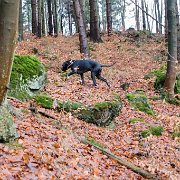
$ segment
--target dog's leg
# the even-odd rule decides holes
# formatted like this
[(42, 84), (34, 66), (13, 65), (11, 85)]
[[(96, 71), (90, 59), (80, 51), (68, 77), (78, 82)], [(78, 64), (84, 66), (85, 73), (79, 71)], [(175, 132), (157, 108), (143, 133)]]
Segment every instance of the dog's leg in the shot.
[(91, 76), (93, 83), (94, 86), (96, 86), (96, 79), (95, 72), (91, 72)]
[(81, 78), (81, 82), (83, 86), (84, 84), (84, 74), (82, 74), (84, 73), (80, 74)]
[(102, 77), (101, 74), (97, 74), (96, 77), (100, 80), (105, 82), (110, 89), (110, 86), (105, 78)]
[(67, 81), (68, 77), (74, 74), (76, 74), (76, 72), (74, 71), (70, 71), (72, 72), (67, 73), (66, 79)]

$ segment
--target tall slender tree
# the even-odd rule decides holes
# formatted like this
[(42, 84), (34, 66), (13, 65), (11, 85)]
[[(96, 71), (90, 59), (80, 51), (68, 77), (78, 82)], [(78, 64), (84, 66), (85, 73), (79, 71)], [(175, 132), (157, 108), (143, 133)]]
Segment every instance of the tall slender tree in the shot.
[(141, 0), (142, 14), (142, 20), (143, 26), (143, 30), (146, 30), (146, 24), (145, 11), (146, 13), (144, 5), (144, 0)]
[(79, 0), (73, 0), (74, 3), (76, 16), (78, 24), (79, 32), (80, 48), (80, 52), (82, 53), (84, 57), (89, 57), (89, 54), (88, 45), (86, 33), (84, 25), (83, 17), (82, 16), (82, 12)]
[(168, 30), (168, 55), (167, 70), (165, 82), (164, 87), (170, 98), (174, 96), (174, 88), (176, 79), (177, 67), (178, 63), (177, 62), (177, 28), (176, 23), (177, 25), (176, 12), (176, 0), (167, 0), (167, 12)]
[(45, 27), (46, 22), (45, 21), (45, 7), (44, 0), (41, 0), (41, 7), (42, 21), (42, 36), (45, 36), (46, 32)]
[(106, 0), (106, 10), (107, 24), (107, 29), (108, 35), (110, 35), (112, 31), (112, 22), (111, 7), (111, 0)]
[(32, 14), (32, 33), (35, 35), (37, 35), (37, 23), (36, 10), (36, 0), (31, 0), (31, 4)]
[(19, 11), (19, 22), (18, 29), (19, 35), (18, 36), (18, 40), (21, 41), (23, 40), (23, 19), (22, 6), (22, 0), (20, 0)]
[(55, 37), (59, 36), (58, 35), (58, 25), (57, 18), (58, 20), (57, 15), (57, 1), (56, 0), (52, 0), (52, 4), (53, 18), (54, 34)]
[(38, 36), (39, 38), (42, 37), (42, 6), (41, 8), (42, 4), (41, 0), (38, 0)]
[(135, 0), (135, 18), (137, 31), (141, 30), (140, 29), (140, 24), (139, 11), (139, 6), (137, 0)]
[(52, 0), (47, 0), (48, 12), (48, 34), (52, 36), (53, 36), (53, 23), (52, 10)]
[(98, 13), (97, 4), (97, 0), (89, 0), (90, 10), (90, 40), (96, 42), (102, 42), (101, 35), (100, 37), (99, 23), (98, 16), (99, 18)]

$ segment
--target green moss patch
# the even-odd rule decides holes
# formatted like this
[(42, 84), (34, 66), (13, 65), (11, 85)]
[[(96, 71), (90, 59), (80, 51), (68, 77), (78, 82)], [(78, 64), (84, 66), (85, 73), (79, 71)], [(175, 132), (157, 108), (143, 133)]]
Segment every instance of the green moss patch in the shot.
[(162, 126), (153, 126), (148, 129), (141, 132), (141, 136), (144, 138), (145, 138), (151, 135), (160, 136), (162, 135), (162, 133), (164, 130)]
[[(21, 100), (25, 100), (30, 98), (33, 94), (33, 82), (34, 84), (38, 81), (44, 80), (45, 78), (45, 70), (43, 65), (42, 64), (36, 57), (27, 55), (15, 55), (14, 59), (13, 64), (10, 81), (10, 85), (9, 86), (10, 90), (8, 91), (8, 95), (16, 98)], [(38, 79), (41, 77), (42, 77), (42, 79)]]
[(152, 108), (151, 107), (147, 97), (145, 95), (143, 91), (141, 90), (136, 90), (136, 91), (132, 93), (128, 93), (126, 96), (131, 105), (137, 110), (144, 112), (147, 114), (151, 115), (155, 115), (155, 114)]
[(137, 117), (133, 118), (129, 120), (129, 124), (133, 124), (137, 122), (141, 122), (144, 123), (145, 122), (144, 119), (140, 118), (135, 118)]
[(80, 103), (78, 102), (74, 102), (68, 101), (66, 102), (60, 102), (58, 103), (59, 105), (58, 109), (62, 109), (66, 111), (66, 112), (70, 112), (78, 109), (83, 107), (84, 106)]
[(40, 94), (36, 96), (35, 97), (36, 102), (44, 108), (51, 109), (53, 108), (53, 99), (49, 96), (45, 94)]

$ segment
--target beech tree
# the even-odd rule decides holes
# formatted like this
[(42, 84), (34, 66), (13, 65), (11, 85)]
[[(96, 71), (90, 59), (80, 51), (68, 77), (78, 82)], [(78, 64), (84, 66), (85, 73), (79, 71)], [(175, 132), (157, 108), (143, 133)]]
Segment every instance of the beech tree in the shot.
[(174, 89), (176, 78), (177, 68), (178, 64), (177, 57), (177, 27), (176, 10), (176, 0), (167, 0), (167, 12), (168, 30), (168, 55), (167, 70), (165, 82), (164, 86), (167, 93), (168, 93), (169, 97), (173, 97), (174, 95)]
[(10, 78), (11, 71), (13, 59), (13, 55), (15, 48), (16, 41), (17, 35), (18, 24), (19, 8), (19, 0), (13, 1), (15, 0), (1, 0), (0, 7), (0, 55), (0, 101), (0, 105), (2, 105), (6, 96), (7, 91), (8, 89), (8, 85)]

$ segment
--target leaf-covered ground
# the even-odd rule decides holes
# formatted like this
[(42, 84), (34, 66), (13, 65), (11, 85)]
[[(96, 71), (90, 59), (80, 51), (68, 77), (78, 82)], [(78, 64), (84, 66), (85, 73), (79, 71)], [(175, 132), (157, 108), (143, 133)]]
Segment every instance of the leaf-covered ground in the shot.
[[(127, 160), (160, 177), (160, 179), (180, 179), (180, 147), (177, 139), (172, 139), (172, 131), (175, 122), (180, 121), (180, 107), (166, 103), (161, 100), (149, 100), (157, 115), (154, 117), (133, 109), (128, 102), (125, 96), (127, 92), (131, 92), (138, 89), (144, 89), (148, 98), (156, 96), (153, 86), (154, 79), (145, 80), (144, 77), (148, 72), (161, 66), (162, 62), (159, 57), (164, 50), (164, 43), (148, 39), (139, 42), (135, 42), (123, 36), (113, 35), (111, 37), (103, 36), (104, 43), (97, 44), (89, 43), (92, 58), (103, 64), (117, 63), (112, 67), (103, 69), (103, 76), (107, 78), (111, 85), (111, 89), (109, 89), (104, 82), (97, 81), (97, 87), (93, 87), (89, 72), (85, 74), (85, 86), (80, 85), (80, 79), (79, 75), (71, 76), (66, 82), (64, 77), (59, 73), (59, 69), (63, 61), (70, 59), (80, 59), (78, 36), (68, 37), (60, 37), (56, 38), (48, 37), (37, 39), (27, 35), (24, 41), (18, 44), (16, 54), (33, 54), (33, 48), (39, 49), (37, 55), (46, 66), (48, 71), (48, 81), (44, 90), (52, 97), (57, 100), (72, 101), (80, 102), (86, 105), (91, 105), (97, 102), (111, 99), (114, 93), (120, 95), (123, 103), (123, 107), (122, 111), (115, 121), (113, 126), (105, 128), (98, 127), (92, 124), (88, 124), (75, 118), (69, 113), (52, 110), (46, 110), (40, 107), (36, 107), (57, 118), (56, 120), (42, 116), (39, 114), (33, 115), (28, 109), (31, 103), (27, 102), (22, 102), (12, 99), (10, 101), (12, 105), (21, 110), (21, 115), (14, 117), (19, 136), (16, 142), (9, 144), (0, 144), (0, 179), (29, 179), (33, 180), (38, 179), (112, 179), (143, 179), (143, 178), (110, 158), (91, 146), (81, 143), (75, 135), (82, 137), (91, 137), (98, 143), (103, 145), (114, 154)], [(165, 128), (161, 136), (150, 136), (146, 138), (139, 136), (139, 132), (147, 128), (147, 123), (154, 125), (161, 125)], [(137, 122), (134, 124), (129, 124), (129, 119), (136, 117), (144, 119), (146, 123)], [(130, 83), (129, 89), (125, 91), (119, 86), (126, 82)]]

